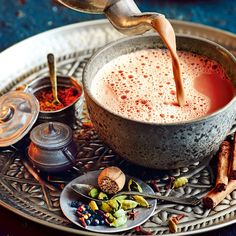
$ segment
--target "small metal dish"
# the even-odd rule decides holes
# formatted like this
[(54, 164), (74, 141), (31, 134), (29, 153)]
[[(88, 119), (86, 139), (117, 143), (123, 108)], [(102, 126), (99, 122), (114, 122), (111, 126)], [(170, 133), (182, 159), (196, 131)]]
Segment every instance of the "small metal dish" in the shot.
[[(37, 122), (39, 124), (45, 122), (56, 121), (68, 124), (69, 126), (73, 126), (76, 117), (77, 117), (81, 114), (82, 110), (83, 100), (83, 90), (82, 86), (75, 78), (68, 76), (57, 76), (57, 79), (58, 87), (65, 87), (70, 88), (68, 87), (74, 86), (80, 93), (81, 91), (81, 96), (76, 99), (72, 104), (61, 109), (54, 111), (39, 111), (39, 114)], [(24, 91), (35, 95), (38, 92), (43, 89), (51, 87), (51, 83), (49, 77), (42, 77), (44, 78), (39, 78), (33, 81), (27, 85)]]

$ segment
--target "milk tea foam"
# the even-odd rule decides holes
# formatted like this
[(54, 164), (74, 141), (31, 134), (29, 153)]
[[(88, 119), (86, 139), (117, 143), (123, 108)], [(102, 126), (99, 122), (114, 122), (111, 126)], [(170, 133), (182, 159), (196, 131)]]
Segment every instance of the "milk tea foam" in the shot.
[(170, 53), (164, 49), (148, 49), (142, 50), (118, 57), (109, 62), (99, 70), (93, 81), (91, 92), (100, 103), (109, 110), (131, 119), (142, 121), (160, 123), (172, 123), (190, 120), (207, 115), (221, 108), (229, 102), (234, 97), (234, 89), (222, 68), (218, 63), (205, 57), (188, 52), (179, 51), (178, 54), (182, 70), (181, 74), (186, 95), (186, 105), (180, 108), (176, 100), (176, 90), (174, 81)]

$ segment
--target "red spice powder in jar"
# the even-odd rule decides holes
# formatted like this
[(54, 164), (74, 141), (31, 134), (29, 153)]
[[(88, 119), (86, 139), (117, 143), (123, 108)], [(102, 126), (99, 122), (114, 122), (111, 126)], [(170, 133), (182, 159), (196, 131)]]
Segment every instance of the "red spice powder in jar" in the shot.
[(57, 92), (58, 94), (58, 98), (61, 103), (62, 104), (57, 104), (53, 103), (54, 98), (53, 95), (51, 87), (43, 89), (37, 92), (35, 95), (39, 102), (40, 106), (40, 111), (54, 111), (59, 110), (70, 105), (81, 96), (81, 89), (80, 91), (76, 88), (74, 86), (68, 87), (64, 87), (58, 86)]

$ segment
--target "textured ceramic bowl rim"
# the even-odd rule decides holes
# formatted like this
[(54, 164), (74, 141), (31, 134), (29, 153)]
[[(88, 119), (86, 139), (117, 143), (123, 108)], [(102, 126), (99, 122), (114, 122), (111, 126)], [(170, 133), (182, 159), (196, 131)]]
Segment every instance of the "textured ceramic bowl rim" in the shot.
[[(96, 57), (100, 56), (101, 57), (102, 56), (104, 51), (108, 50), (109, 48), (118, 44), (119, 43), (125, 43), (129, 41), (130, 40), (138, 38), (144, 38), (156, 36), (158, 38), (160, 37), (156, 34), (149, 34), (151, 35), (146, 35), (127, 37), (120, 39), (114, 41), (106, 45), (94, 53), (93, 55), (88, 61), (83, 72), (82, 76), (83, 80), (82, 81), (84, 90), (89, 96), (97, 105), (101, 107), (109, 113), (117, 117), (119, 117), (125, 120), (138, 123), (147, 125), (170, 126), (175, 126), (194, 123), (202, 122), (211, 118), (221, 113), (226, 112), (224, 111), (233, 104), (236, 99), (236, 93), (234, 96), (226, 105), (214, 112), (208, 115), (204, 116), (198, 118), (185, 121), (170, 123), (162, 123), (143, 121), (138, 120), (129, 118), (116, 113), (108, 109), (97, 101), (97, 100), (88, 88), (88, 86), (86, 82), (87, 74), (90, 68), (90, 65)], [(213, 42), (213, 41), (195, 36), (184, 35), (180, 34), (176, 34), (176, 38), (186, 38), (190, 40), (192, 39), (201, 41), (205, 43), (211, 44), (211, 45), (216, 47), (217, 50), (220, 50), (224, 52), (227, 56), (229, 58), (234, 62), (235, 66), (235, 71), (236, 69), (236, 58), (225, 48), (217, 43)], [(235, 92), (235, 87), (234, 90)]]
[[(75, 82), (77, 86), (76, 88), (77, 90), (79, 86), (81, 90), (81, 95), (76, 99), (69, 105), (57, 110), (53, 111), (41, 111), (40, 109), (39, 113), (44, 114), (56, 114), (61, 112), (71, 107), (76, 103), (83, 98), (84, 92), (84, 90), (82, 84), (76, 80), (73, 76), (61, 75), (57, 75), (57, 77), (63, 77), (68, 78), (74, 82)], [(33, 94), (36, 98), (35, 93), (28, 92), (30, 91), (28, 90), (30, 86), (38, 81), (42, 80), (46, 78), (49, 78), (49, 76), (44, 76), (39, 78), (38, 78), (32, 81), (28, 84), (24, 90), (26, 92)], [(58, 83), (58, 87), (60, 87), (60, 83), (56, 82)], [(50, 85), (50, 81), (49, 79), (49, 83)], [(39, 91), (42, 89), (37, 90)], [(52, 87), (50, 86), (49, 86), (47, 87)], [(37, 97), (36, 99), (38, 100)]]

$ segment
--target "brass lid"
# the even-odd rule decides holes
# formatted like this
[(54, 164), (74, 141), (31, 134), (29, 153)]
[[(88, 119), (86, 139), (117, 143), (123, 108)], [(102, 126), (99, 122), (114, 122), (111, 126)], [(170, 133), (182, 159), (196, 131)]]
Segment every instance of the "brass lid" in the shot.
[(23, 138), (29, 131), (32, 127), (36, 121), (39, 113), (39, 104), (36, 98), (31, 94), (20, 91), (11, 91), (0, 97), (0, 147), (5, 147), (14, 144)]

